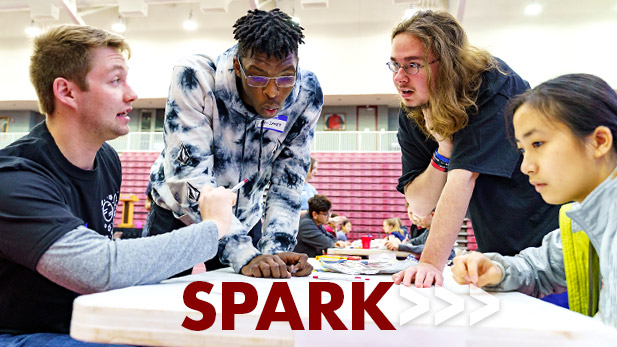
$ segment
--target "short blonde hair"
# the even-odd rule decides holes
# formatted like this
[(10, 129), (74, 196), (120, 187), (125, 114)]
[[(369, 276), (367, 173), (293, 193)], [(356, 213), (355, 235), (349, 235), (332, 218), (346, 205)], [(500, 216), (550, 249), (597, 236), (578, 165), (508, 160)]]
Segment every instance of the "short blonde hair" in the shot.
[(400, 219), (396, 218), (389, 218), (384, 220), (384, 222), (393, 228), (391, 231), (393, 232), (396, 231), (402, 232), (400, 221)]
[(30, 61), (30, 79), (36, 91), (39, 101), (39, 108), (42, 114), (51, 115), (55, 108), (55, 97), (53, 91), (53, 83), (56, 78), (62, 77), (75, 82), (83, 92), (88, 89), (86, 77), (91, 69), (91, 51), (96, 48), (112, 47), (130, 57), (130, 47), (122, 36), (89, 26), (75, 25), (59, 25), (51, 28), (44, 33), (36, 37), (33, 42), (33, 51)]

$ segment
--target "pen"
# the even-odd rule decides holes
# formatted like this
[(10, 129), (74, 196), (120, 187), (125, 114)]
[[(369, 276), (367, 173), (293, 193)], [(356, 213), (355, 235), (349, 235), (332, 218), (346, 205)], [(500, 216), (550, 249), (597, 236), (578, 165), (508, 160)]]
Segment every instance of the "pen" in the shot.
[(231, 187), (231, 192), (235, 192), (239, 190), (248, 180), (249, 179), (244, 179), (232, 188)]
[(329, 281), (336, 280), (350, 281), (365, 280), (370, 280), (370, 278), (366, 277), (357, 276), (349, 277), (340, 277), (328, 276), (324, 276), (312, 275), (313, 280), (314, 279), (325, 280), (331, 280)]

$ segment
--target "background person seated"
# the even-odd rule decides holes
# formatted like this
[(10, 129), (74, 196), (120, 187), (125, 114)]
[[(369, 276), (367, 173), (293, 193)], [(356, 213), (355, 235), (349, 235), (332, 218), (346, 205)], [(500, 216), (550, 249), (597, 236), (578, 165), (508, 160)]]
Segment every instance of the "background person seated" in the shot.
[(401, 232), (404, 237), (403, 241), (406, 241), (410, 239), (411, 238), (409, 235), (409, 228), (403, 224), (399, 217), (395, 218), (397, 220), (398, 224), (399, 225), (402, 232)]
[[(385, 243), (386, 248), (393, 251), (401, 251), (413, 253), (419, 257), (423, 251), (425, 243), (428, 238), (430, 226), (435, 212), (433, 211), (427, 216), (423, 218), (418, 218), (408, 211), (408, 214), (411, 220), (415, 222), (416, 225), (424, 230), (420, 235), (404, 242), (399, 241), (398, 239), (390, 240)], [(455, 257), (454, 249), (452, 249), (448, 259), (451, 259)]]
[(342, 216), (341, 216), (336, 213), (331, 213), (330, 217), (326, 225), (324, 225), (324, 229), (329, 233), (336, 238), (338, 238), (337, 234), (340, 229), (340, 227), (342, 220), (346, 217)]
[(328, 198), (322, 195), (316, 195), (308, 200), (309, 209), (307, 214), (303, 215), (300, 219), (297, 237), (297, 243), (294, 252), (307, 254), (310, 257), (323, 254), (327, 248), (336, 247), (345, 247), (344, 241), (337, 241), (335, 237), (325, 231), (324, 225), (329, 221), (331, 204)]
[(344, 218), (341, 223), (340, 225), (340, 229), (337, 233), (337, 239), (340, 241), (348, 241), (347, 233), (351, 232), (352, 226), (352, 224), (347, 218), (343, 217)]
[(405, 241), (409, 241), (411, 239), (419, 236), (427, 230), (427, 229), (421, 226), (414, 220), (414, 216), (412, 212), (409, 207), (409, 203), (405, 201), (405, 204), (408, 216), (412, 223), (411, 227), (408, 229)]
[(310, 166), (306, 176), (303, 188), (301, 195), (301, 203), (300, 212), (301, 216), (308, 212), (308, 199), (314, 196), (318, 193), (315, 187), (308, 182), (311, 178), (312, 179), (317, 172), (318, 161), (314, 158), (310, 156)]
[(399, 241), (403, 241), (405, 239), (404, 232), (401, 228), (399, 222), (397, 218), (390, 218), (383, 221), (383, 230), (386, 234), (385, 240), (390, 240), (392, 236), (399, 240)]

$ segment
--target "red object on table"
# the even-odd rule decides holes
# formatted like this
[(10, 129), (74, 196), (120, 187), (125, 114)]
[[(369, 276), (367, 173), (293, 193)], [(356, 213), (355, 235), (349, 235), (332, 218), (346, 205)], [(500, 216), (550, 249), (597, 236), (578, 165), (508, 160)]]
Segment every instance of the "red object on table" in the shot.
[(362, 248), (365, 249), (370, 249), (371, 237), (372, 236), (363, 236), (361, 237), (362, 243)]

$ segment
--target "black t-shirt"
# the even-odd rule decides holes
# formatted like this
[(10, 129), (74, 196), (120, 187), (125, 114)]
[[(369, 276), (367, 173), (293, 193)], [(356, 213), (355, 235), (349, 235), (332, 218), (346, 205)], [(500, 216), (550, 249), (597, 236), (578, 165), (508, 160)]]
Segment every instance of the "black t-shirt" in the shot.
[[(468, 211), (474, 230), (479, 252), (498, 252), (505, 255), (513, 255), (530, 246), (539, 246), (544, 235), (558, 227), (558, 206), (546, 204), (528, 181), (528, 177), (520, 171), (522, 157), (513, 142), (508, 138), (504, 115), (504, 109), (510, 99), (528, 89), (528, 84), (502, 61), (498, 59), (501, 72), (494, 70), (484, 72), (477, 102), (478, 112), (470, 112), (468, 125), (453, 135), (453, 150), (448, 169), (462, 169), (479, 173), (471, 199)], [(433, 152), (438, 146), (436, 142), (426, 137), (412, 119), (411, 121), (402, 110), (399, 114), (399, 125), (398, 138), (402, 152), (402, 173), (397, 188), (402, 193), (406, 184), (422, 173), (429, 165)]]
[(56, 284), (36, 272), (36, 264), (44, 252), (59, 238), (79, 226), (85, 226), (111, 238), (115, 211), (117, 206), (121, 181), (121, 165), (116, 152), (106, 143), (97, 153), (93, 170), (83, 170), (71, 164), (61, 153), (43, 121), (32, 129), (30, 133), (0, 151), (0, 333), (23, 333), (44, 332), (69, 333), (73, 299), (79, 295)]

